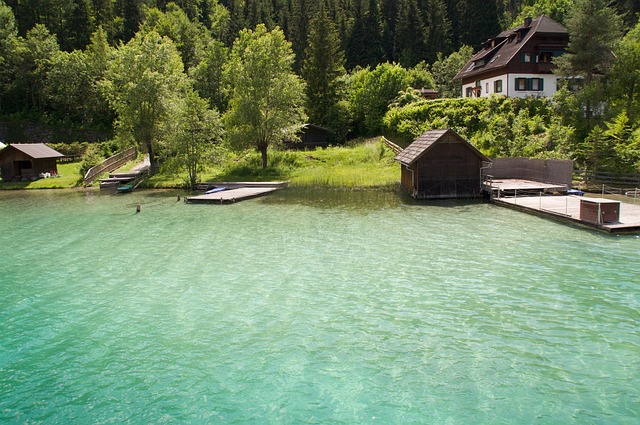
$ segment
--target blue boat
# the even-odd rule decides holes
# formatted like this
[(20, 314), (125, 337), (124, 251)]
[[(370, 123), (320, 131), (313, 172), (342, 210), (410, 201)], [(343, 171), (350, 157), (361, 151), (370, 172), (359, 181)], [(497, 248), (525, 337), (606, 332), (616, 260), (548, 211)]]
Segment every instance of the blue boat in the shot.
[(133, 190), (134, 186), (132, 183), (128, 183), (128, 184), (121, 185), (116, 188), (118, 192), (124, 193), (126, 192), (130, 192)]
[(217, 187), (206, 191), (205, 194), (210, 194), (215, 193), (226, 190), (226, 187)]

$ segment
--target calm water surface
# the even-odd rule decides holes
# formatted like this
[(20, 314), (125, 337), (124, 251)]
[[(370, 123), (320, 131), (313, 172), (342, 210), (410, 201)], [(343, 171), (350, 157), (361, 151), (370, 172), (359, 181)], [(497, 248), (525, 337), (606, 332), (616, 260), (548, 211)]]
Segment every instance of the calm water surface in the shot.
[[(388, 192), (314, 192), (307, 195), (289, 189), (264, 198), (227, 206), (185, 205), (168, 192), (138, 192), (117, 197), (82, 191), (0, 192), (0, 423), (156, 424), (160, 423), (289, 424), (637, 424), (640, 420), (640, 239), (634, 236), (611, 236), (578, 229), (482, 203), (441, 202), (413, 205)], [(134, 215), (137, 202), (143, 209)]]

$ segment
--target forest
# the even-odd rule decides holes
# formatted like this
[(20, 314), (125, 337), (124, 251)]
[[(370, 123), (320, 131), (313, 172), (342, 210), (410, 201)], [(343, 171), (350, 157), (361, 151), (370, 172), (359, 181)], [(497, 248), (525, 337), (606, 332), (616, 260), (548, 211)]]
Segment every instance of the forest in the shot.
[[(253, 148), (262, 154), (262, 167), (268, 167), (267, 152), (294, 135), (305, 121), (333, 130), (333, 143), (342, 143), (349, 139), (382, 134), (404, 145), (428, 128), (452, 127), (488, 155), (574, 158), (578, 167), (601, 171), (640, 172), (640, 28), (638, 24), (639, 0), (178, 0), (0, 0), (0, 116), (3, 122), (34, 122), (56, 128), (84, 130), (114, 141), (114, 146), (137, 145), (150, 154), (154, 171), (164, 167), (185, 168), (194, 173), (212, 147), (223, 144), (237, 150)], [(553, 99), (511, 99), (502, 97), (463, 99), (453, 77), (486, 39), (521, 23), (526, 16), (546, 15), (566, 26), (570, 36), (569, 52), (557, 60), (557, 73), (566, 83)], [(424, 101), (416, 90), (420, 87), (436, 89), (443, 98)]]

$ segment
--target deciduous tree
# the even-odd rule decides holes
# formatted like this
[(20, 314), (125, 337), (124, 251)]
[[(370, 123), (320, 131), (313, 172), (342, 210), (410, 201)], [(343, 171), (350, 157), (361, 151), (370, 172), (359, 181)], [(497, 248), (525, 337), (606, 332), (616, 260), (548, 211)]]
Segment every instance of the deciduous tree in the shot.
[(102, 87), (111, 106), (117, 114), (116, 127), (123, 138), (131, 140), (138, 146), (148, 153), (150, 161), (150, 172), (154, 173), (158, 170), (157, 151), (161, 144), (163, 136), (161, 130), (170, 110), (169, 105), (185, 91), (186, 81), (180, 54), (171, 40), (152, 31), (147, 33), (140, 33), (128, 43), (119, 47), (102, 83)]
[(288, 138), (293, 138), (307, 119), (303, 109), (304, 101), (304, 83), (292, 70), (294, 58), (291, 45), (285, 38), (283, 33), (279, 28), (269, 31), (262, 23), (253, 30), (243, 30), (233, 44), (229, 61), (226, 67), (225, 73), (231, 86), (230, 108), (223, 118), (226, 125), (228, 139), (232, 146), (238, 149), (242, 149), (253, 146), (262, 154), (262, 168), (267, 168), (267, 154), (269, 147), (279, 143)]
[(190, 91), (179, 101), (173, 104), (174, 108), (171, 119), (167, 121), (167, 129), (170, 144), (167, 149), (169, 153), (168, 164), (173, 170), (183, 170), (187, 172), (187, 184), (191, 190), (196, 190), (199, 172), (201, 171), (205, 160), (212, 151), (215, 145), (221, 141), (223, 136), (222, 124), (217, 110), (208, 108), (208, 102), (200, 97), (195, 91)]

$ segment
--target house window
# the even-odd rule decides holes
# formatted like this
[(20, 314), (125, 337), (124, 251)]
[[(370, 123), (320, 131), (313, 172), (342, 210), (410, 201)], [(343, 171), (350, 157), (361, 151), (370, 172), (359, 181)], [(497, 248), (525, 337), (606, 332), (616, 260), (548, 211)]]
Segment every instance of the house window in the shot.
[(486, 86), (486, 93), (489, 93), (489, 84), (487, 81)]
[(553, 57), (553, 53), (551, 52), (541, 52), (539, 56), (539, 62), (544, 63), (549, 63), (552, 61)]
[(523, 53), (523, 62), (528, 63), (532, 61), (532, 54), (530, 53)]
[(541, 91), (542, 89), (543, 83), (543, 79), (541, 78), (532, 78), (531, 81), (531, 86), (530, 90), (535, 91)]
[(541, 78), (515, 78), (515, 89), (518, 91), (543, 91), (543, 84), (544, 80)]
[(501, 93), (502, 91), (502, 80), (497, 80), (495, 81), (494, 82), (494, 92), (497, 93)]
[(473, 90), (475, 90), (471, 87), (467, 87), (466, 90), (466, 96), (467, 98), (472, 97), (473, 93)]

